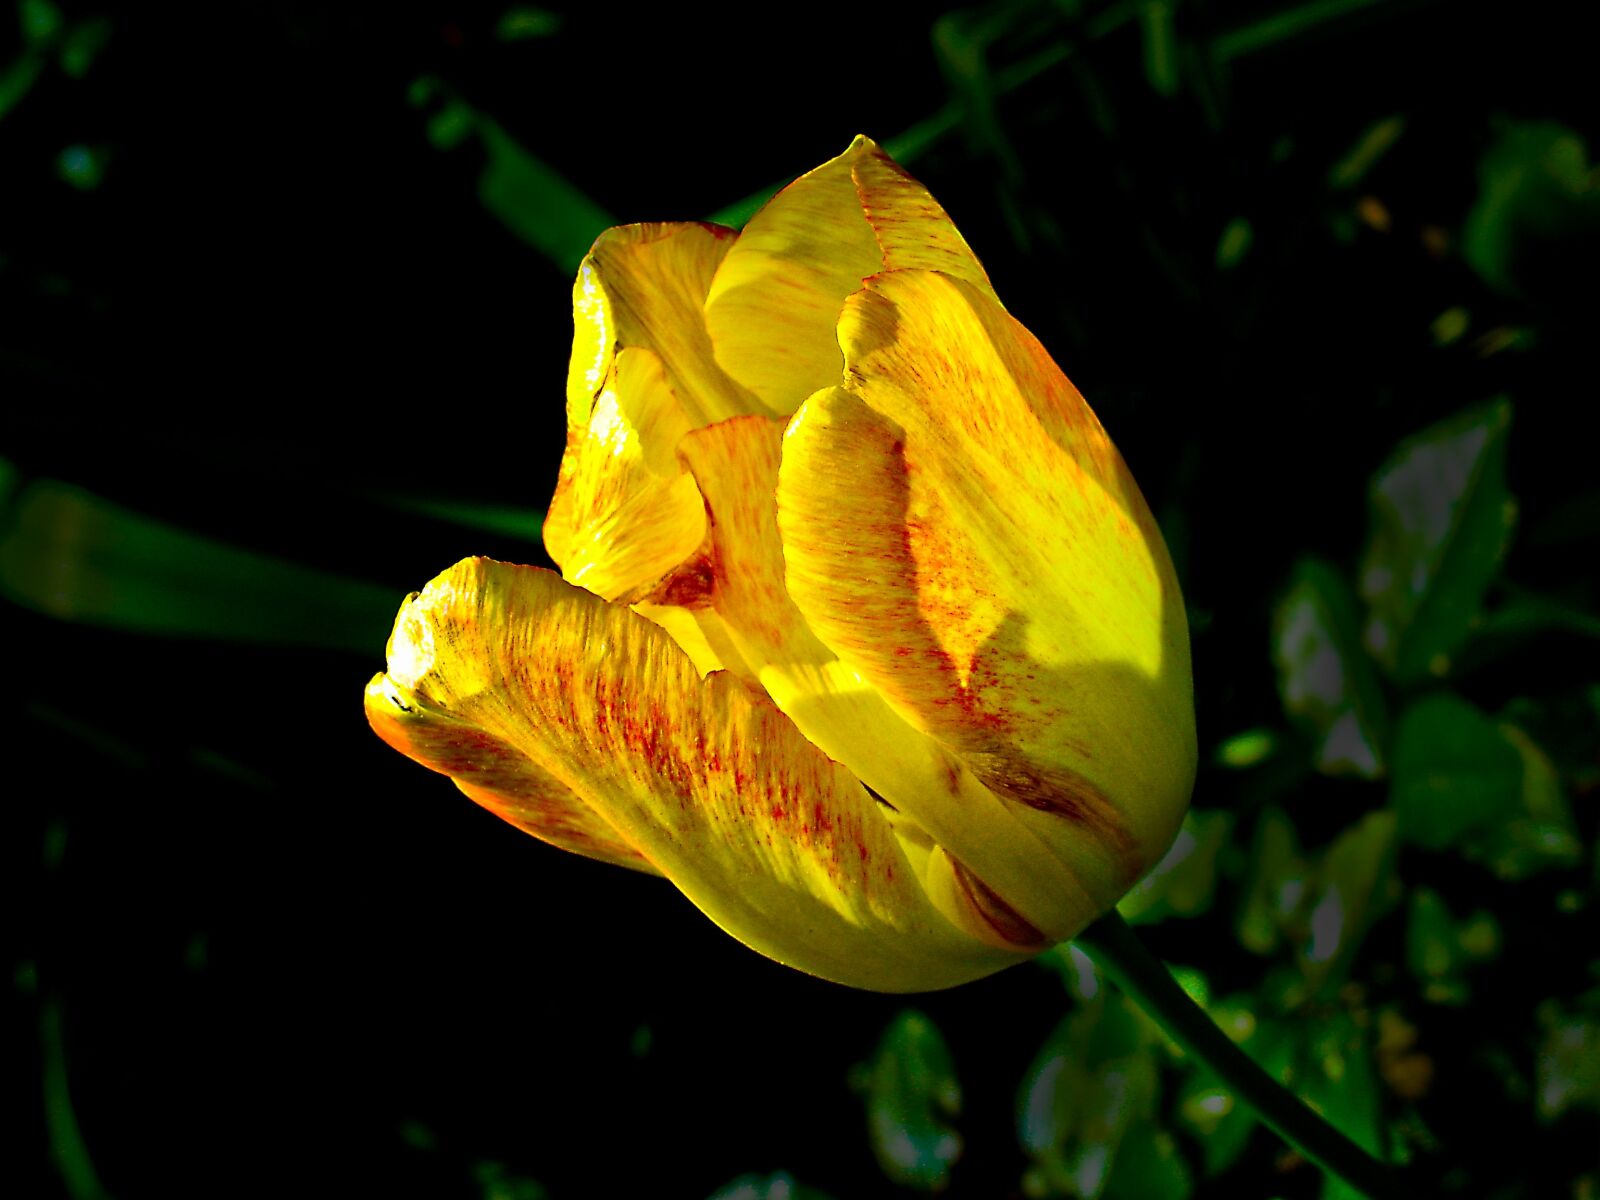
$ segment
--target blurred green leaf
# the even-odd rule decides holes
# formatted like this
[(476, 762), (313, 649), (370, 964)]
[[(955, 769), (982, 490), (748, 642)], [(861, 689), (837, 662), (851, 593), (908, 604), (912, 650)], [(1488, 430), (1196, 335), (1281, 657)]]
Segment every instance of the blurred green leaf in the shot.
[(1309, 557), (1298, 563), (1289, 587), (1274, 609), (1273, 652), (1284, 709), (1314, 736), (1314, 765), (1325, 774), (1375, 778), (1383, 772), (1382, 750), (1387, 734), (1382, 694), (1368, 658), (1361, 645), (1355, 598), (1345, 581), (1329, 564)]
[(82, 1130), (71, 1093), (64, 1022), (60, 1002), (47, 998), (40, 1007), (38, 1041), (43, 1079), (44, 1122), (51, 1156), (65, 1194), (71, 1200), (109, 1200), (109, 1195), (101, 1181)]
[(1253, 224), (1245, 217), (1236, 217), (1228, 222), (1219, 238), (1215, 253), (1215, 262), (1218, 268), (1224, 270), (1233, 268), (1241, 262), (1253, 244)]
[(1464, 921), (1456, 920), (1439, 894), (1430, 888), (1420, 887), (1412, 892), (1406, 935), (1406, 959), (1409, 970), (1422, 986), (1424, 997), (1434, 1003), (1461, 1004), (1469, 998), (1469, 986), (1463, 975), (1466, 967), (1494, 958), (1500, 949), (1499, 925), (1491, 913), (1482, 910)]
[(1218, 854), (1227, 843), (1233, 820), (1231, 813), (1190, 809), (1172, 846), (1157, 866), (1127, 893), (1116, 908), (1129, 923), (1149, 923), (1169, 916), (1194, 917), (1210, 908), (1216, 885)]
[(1018, 1096), (1018, 1138), (1035, 1165), (1029, 1176), (1033, 1194), (1080, 1196), (1088, 1200), (1101, 1196), (1118, 1169), (1120, 1144), (1132, 1126), (1153, 1116), (1160, 1088), (1153, 1029), (1120, 993), (1102, 991), (1098, 997), (1069, 1014), (1049, 1037), (1025, 1075)]
[(1462, 248), (1466, 260), (1494, 289), (1515, 295), (1538, 295), (1557, 283), (1583, 287), (1596, 260), (1594, 248), (1600, 235), (1600, 176), (1589, 162), (1586, 143), (1576, 131), (1555, 122), (1531, 121), (1508, 124), (1485, 153), (1479, 165), (1479, 194), (1463, 225)]
[(1511, 635), (1530, 635), (1548, 631), (1559, 631), (1591, 639), (1600, 639), (1600, 618), (1590, 613), (1501, 582), (1500, 589), (1510, 595), (1508, 599), (1483, 618), (1472, 630), (1475, 638)]
[[(1341, 1011), (1300, 1027), (1307, 1040), (1299, 1094), (1313, 1108), (1358, 1145), (1381, 1160), (1384, 1156), (1382, 1143), (1380, 1090), (1372, 1053), (1362, 1028), (1346, 1013)], [(1332, 1175), (1324, 1176), (1322, 1200), (1365, 1200), (1365, 1195)]]
[(1095, 998), (1100, 992), (1103, 982), (1091, 958), (1071, 941), (1057, 944), (1036, 957), (1034, 962), (1056, 974), (1061, 980), (1068, 994), (1080, 1001), (1086, 1002)]
[(350, 649), (371, 657), (379, 653), (401, 597), (389, 589), (245, 550), (125, 510), (77, 487), (47, 480), (28, 485), (5, 513), (0, 528), (0, 593), (11, 601), (60, 619), (144, 633)]
[(1350, 151), (1330, 169), (1328, 179), (1330, 187), (1342, 190), (1355, 187), (1402, 136), (1406, 127), (1406, 119), (1400, 115), (1393, 115), (1375, 122), (1365, 130)]
[(1372, 812), (1343, 832), (1330, 846), (1321, 860), (1309, 898), (1307, 935), (1300, 946), (1299, 959), (1310, 993), (1331, 992), (1341, 984), (1372, 923), (1394, 902), (1396, 822), (1393, 812)]
[(1235, 925), (1236, 936), (1245, 948), (1257, 954), (1268, 955), (1279, 945), (1285, 928), (1304, 900), (1309, 883), (1308, 865), (1299, 852), (1293, 824), (1280, 808), (1269, 806), (1262, 810), (1256, 824), (1247, 879)]
[(862, 1073), (870, 1145), (886, 1177), (901, 1186), (930, 1191), (947, 1185), (951, 1169), (963, 1150), (961, 1138), (948, 1122), (960, 1113), (961, 1094), (949, 1049), (934, 1023), (923, 1014), (909, 1008), (898, 1015), (885, 1032), (873, 1057)]
[(571, 273), (575, 271), (599, 234), (616, 223), (613, 217), (552, 168), (528, 152), (493, 120), (479, 115), (478, 130), (489, 159), (479, 184), (479, 195), (486, 207), (529, 244)]
[[(1195, 1136), (1200, 1145), (1205, 1176), (1212, 1177), (1228, 1169), (1244, 1151), (1258, 1122), (1248, 1107), (1238, 1101), (1233, 1093), (1213, 1071), (1191, 1059), (1177, 1098), (1175, 1113), (1178, 1121)], [(1234, 1042), (1247, 1046), (1261, 1029), (1254, 1010), (1260, 1005), (1259, 997), (1237, 994), (1222, 1001), (1203, 1005), (1213, 1021)]]
[(1521, 761), (1522, 773), (1517, 806), (1501, 821), (1493, 823), (1469, 840), (1468, 855), (1486, 863), (1502, 878), (1513, 880), (1526, 878), (1545, 869), (1575, 866), (1583, 859), (1583, 848), (1560, 777), (1548, 756), (1522, 729), (1508, 723), (1499, 723), (1497, 733), (1515, 749)]
[(112, 23), (102, 17), (80, 22), (69, 29), (62, 40), (59, 52), (59, 64), (63, 73), (72, 78), (82, 78), (87, 75), (95, 60), (109, 41), (112, 30)]
[(1177, 1112), (1179, 1121), (1195, 1135), (1201, 1148), (1204, 1171), (1208, 1177), (1217, 1175), (1232, 1165), (1243, 1152), (1257, 1123), (1252, 1114), (1214, 1074), (1207, 1070), (1196, 1070), (1188, 1076), (1179, 1094)]
[(1418, 699), (1402, 713), (1397, 727), (1390, 794), (1402, 840), (1434, 850), (1441, 850), (1461, 842), (1468, 834), (1515, 810), (1523, 770), (1518, 751), (1502, 735), (1494, 722), (1468, 702), (1451, 693), (1438, 693)]
[(811, 1188), (798, 1185), (788, 1173), (780, 1171), (765, 1177), (752, 1173), (741, 1176), (718, 1190), (707, 1200), (830, 1200), (828, 1194)]
[(974, 140), (999, 164), (1003, 176), (1015, 179), (1021, 168), (1017, 154), (998, 111), (998, 88), (990, 64), (990, 47), (1009, 28), (1004, 13), (993, 9), (973, 8), (950, 11), (935, 20), (929, 34), (936, 59), (957, 103), (960, 120)]
[(1544, 1033), (1535, 1064), (1537, 1106), (1540, 1117), (1547, 1121), (1554, 1120), (1573, 1107), (1580, 1105), (1600, 1109), (1600, 990), (1593, 990), (1574, 1002), (1545, 1001), (1537, 1013)]
[(1237, 770), (1245, 769), (1256, 765), (1271, 757), (1277, 751), (1277, 738), (1273, 730), (1266, 728), (1254, 728), (1225, 739), (1217, 745), (1213, 755), (1214, 761), (1223, 766)]
[(495, 37), (503, 43), (551, 36), (559, 31), (561, 26), (561, 14), (543, 8), (531, 6), (516, 6), (506, 9), (496, 26)]
[(105, 169), (105, 156), (103, 152), (95, 148), (79, 144), (73, 144), (63, 148), (57, 158), (57, 173), (63, 181), (80, 190), (87, 191), (98, 187), (103, 178)]
[(475, 134), (486, 158), (477, 186), (481, 203), (511, 231), (566, 272), (574, 272), (601, 232), (617, 223), (612, 216), (569, 180), (526, 149), (493, 118), (467, 103), (435, 76), (421, 76), (410, 85), (407, 98), (415, 108), (442, 101), (441, 107), (428, 118), (427, 135), (435, 147), (448, 152)]
[(1583, 858), (1583, 848), (1558, 772), (1544, 751), (1518, 726), (1493, 720), (1460, 698), (1449, 693), (1425, 697), (1406, 710), (1397, 733), (1391, 797), (1400, 820), (1402, 839), (1435, 851), (1453, 847), (1508, 880), (1523, 879), (1545, 870), (1575, 867)]
[(27, 95), (43, 70), (45, 59), (41, 54), (31, 50), (25, 51), (0, 71), (0, 120)]
[(1178, 55), (1174, 31), (1173, 10), (1176, 0), (1140, 0), (1139, 13), (1143, 37), (1145, 76), (1152, 89), (1161, 97), (1172, 97), (1179, 88)]
[(474, 1164), (473, 1175), (480, 1188), (481, 1200), (546, 1200), (549, 1194), (543, 1186), (534, 1180), (514, 1172), (507, 1164), (492, 1160), (485, 1160)]
[(1211, 56), (1219, 63), (1256, 53), (1317, 33), (1324, 26), (1384, 0), (1312, 0), (1308, 3), (1278, 11), (1260, 20), (1236, 28), (1213, 39), (1210, 48)]
[(1407, 930), (1407, 962), (1412, 974), (1424, 983), (1444, 980), (1458, 969), (1462, 957), (1453, 919), (1437, 892), (1425, 887), (1418, 887), (1412, 894)]
[(426, 124), (426, 136), (435, 149), (446, 151), (453, 150), (476, 131), (477, 114), (470, 106), (458, 99), (450, 99), (430, 116)]
[(400, 510), (414, 513), (464, 528), (538, 543), (541, 537), (544, 515), (540, 510), (518, 506), (423, 497), (397, 493), (372, 494), (373, 499)]
[(1124, 1133), (1106, 1189), (1102, 1194), (1105, 1200), (1187, 1200), (1193, 1190), (1192, 1174), (1173, 1137), (1148, 1117), (1135, 1122)]
[(60, 32), (64, 22), (60, 6), (45, 0), (20, 0), (17, 6), (19, 23), (24, 42), (32, 46), (52, 39)]
[(1371, 533), (1362, 569), (1361, 589), (1369, 608), (1365, 644), (1403, 685), (1448, 673), (1451, 657), (1479, 613), (1484, 594), (1509, 543), (1516, 508), (1505, 482), (1505, 444), (1512, 410), (1504, 400), (1454, 416), (1403, 442), (1370, 483)]
[[(1311, 1018), (1259, 1015), (1254, 1029), (1240, 1044), (1261, 1066), (1358, 1145), (1382, 1160), (1381, 1094), (1371, 1046), (1363, 1028), (1343, 1009), (1322, 1005)], [(1324, 1200), (1364, 1200), (1363, 1193), (1356, 1192), (1330, 1174), (1323, 1177)]]

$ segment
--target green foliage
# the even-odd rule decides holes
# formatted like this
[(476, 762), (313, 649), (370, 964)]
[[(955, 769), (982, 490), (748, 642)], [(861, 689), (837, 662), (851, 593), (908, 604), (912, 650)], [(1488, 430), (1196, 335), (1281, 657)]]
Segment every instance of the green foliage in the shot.
[(1293, 824), (1281, 809), (1269, 805), (1257, 818), (1247, 874), (1235, 923), (1235, 935), (1242, 946), (1259, 955), (1269, 955), (1280, 945), (1285, 931), (1295, 919), (1308, 893), (1310, 868), (1300, 854)]
[[(1244, 1152), (1258, 1123), (1253, 1115), (1211, 1071), (1201, 1068), (1188, 1072), (1178, 1093), (1175, 1116), (1178, 1123), (1192, 1134), (1199, 1146), (1205, 1177), (1214, 1177), (1228, 1170)], [(1231, 1032), (1225, 1009), (1215, 1008), (1208, 1010), (1224, 1029)], [(1249, 1031), (1256, 1027), (1255, 1017), (1245, 1009), (1239, 1008), (1234, 1011), (1245, 1018)]]
[(0, 594), (10, 601), (64, 620), (147, 634), (215, 638), (269, 644), (315, 646), (366, 651), (383, 640), (397, 601), (391, 589), (303, 566), (204, 537), (126, 510), (82, 489), (49, 479), (27, 484), (0, 515)]
[(492, 1159), (477, 1163), (472, 1174), (481, 1191), (481, 1200), (549, 1200), (549, 1192), (537, 1182), (512, 1170), (507, 1164)]
[(22, 46), (19, 54), (9, 64), (0, 66), (0, 119), (22, 101), (39, 82), (53, 56), (63, 74), (73, 79), (83, 79), (111, 36), (112, 24), (107, 18), (95, 17), (69, 25), (61, 8), (48, 0), (18, 0), (17, 17)]
[(1406, 708), (1398, 721), (1391, 800), (1398, 818), (1400, 835), (1406, 840), (1429, 849), (1443, 849), (1460, 843), (1470, 834), (1509, 812), (1518, 792), (1522, 771), (1518, 753), (1489, 718), (1457, 695), (1440, 693), (1421, 698)]
[(1505, 449), (1511, 411), (1508, 403), (1501, 401), (1443, 421), (1404, 443), (1373, 478), (1370, 492), (1372, 528), (1361, 572), (1361, 591), (1369, 606), (1365, 643), (1403, 686), (1448, 674), (1451, 658), (1474, 621), (1509, 541), (1516, 510), (1505, 481)]
[(1370, 779), (1382, 775), (1386, 725), (1383, 699), (1370, 662), (1362, 648), (1355, 599), (1347, 583), (1330, 564), (1312, 558), (1299, 562), (1288, 591), (1275, 608), (1273, 650), (1284, 709), (1302, 724), (1314, 741), (1313, 761), (1317, 769), (1331, 775), (1349, 775)]
[(961, 1092), (950, 1051), (938, 1029), (924, 1014), (910, 1009), (903, 1011), (886, 1030), (871, 1060), (860, 1069), (853, 1081), (864, 1094), (869, 1142), (880, 1166), (888, 1178), (901, 1186), (930, 1191), (944, 1187), (962, 1150), (962, 1139), (950, 1123), (961, 1111)]
[(413, 82), (408, 95), (413, 107), (433, 109), (425, 127), (430, 142), (441, 151), (452, 152), (470, 139), (475, 139), (483, 158), (478, 180), (479, 202), (514, 234), (567, 273), (574, 272), (598, 235), (617, 221), (571, 181), (528, 150), (494, 118), (469, 104), (439, 78), (424, 75)]
[(401, 512), (413, 513), (455, 525), (464, 530), (479, 531), (535, 543), (540, 541), (544, 513), (536, 508), (420, 496), (411, 493), (386, 492), (372, 494), (371, 499)]
[(1539, 1115), (1546, 1121), (1555, 1120), (1576, 1106), (1600, 1110), (1600, 985), (1569, 1005), (1553, 1000), (1541, 1005), (1538, 1015), (1543, 1034), (1536, 1061), (1536, 1093)]
[(1582, 278), (1586, 267), (1593, 269), (1595, 240), (1600, 234), (1600, 190), (1584, 139), (1573, 129), (1551, 121), (1526, 121), (1506, 124), (1479, 163), (1479, 194), (1463, 225), (1463, 252), (1467, 262), (1494, 288), (1510, 295), (1545, 297), (1563, 278)]
[(502, 42), (510, 42), (549, 37), (559, 32), (561, 25), (560, 14), (544, 8), (533, 6), (513, 6), (503, 13), (496, 27), (496, 37)]
[(1226, 845), (1234, 821), (1230, 813), (1190, 810), (1167, 855), (1118, 903), (1118, 911), (1132, 924), (1151, 922), (1170, 916), (1193, 917), (1202, 914), (1210, 907), (1218, 876), (1218, 857)]
[(718, 1190), (707, 1200), (831, 1200), (826, 1193), (798, 1185), (787, 1172), (778, 1172), (765, 1177), (754, 1174), (743, 1175)]
[(105, 173), (105, 158), (103, 152), (80, 144), (73, 144), (62, 149), (57, 160), (58, 173), (64, 182), (80, 190), (91, 190), (99, 186)]
[(1403, 839), (1433, 851), (1454, 847), (1483, 862), (1505, 879), (1521, 879), (1552, 866), (1574, 866), (1583, 853), (1563, 791), (1549, 759), (1522, 730), (1493, 721), (1465, 700), (1446, 692), (1417, 699), (1402, 715), (1397, 732), (1391, 795)]
[(1423, 998), (1435, 1003), (1457, 1005), (1465, 1003), (1470, 997), (1470, 983), (1466, 976), (1469, 967), (1491, 960), (1498, 955), (1502, 937), (1499, 924), (1491, 912), (1480, 910), (1467, 919), (1459, 921), (1453, 916), (1440, 895), (1430, 887), (1419, 887), (1412, 892), (1406, 930), (1406, 959), (1409, 970), (1421, 986)]
[[(1124, 996), (1109, 989), (1104, 989), (1065, 1018), (1044, 1044), (1024, 1077), (1017, 1101), (1019, 1141), (1034, 1163), (1023, 1182), (1029, 1196), (1121, 1196), (1142, 1195), (1183, 1198), (1189, 1194), (1189, 1174), (1169, 1139), (1152, 1125), (1160, 1092), (1156, 1032)], [(1119, 1168), (1125, 1156), (1131, 1168)], [(1161, 1189), (1139, 1193), (1138, 1187)]]
[[(1298, 1026), (1285, 1079), (1323, 1117), (1368, 1152), (1382, 1158), (1381, 1111), (1377, 1075), (1365, 1033), (1348, 1012), (1335, 1012), (1313, 1024)], [(1363, 1200), (1361, 1193), (1338, 1179), (1327, 1177), (1322, 1190), (1323, 1200)]]
[(1391, 812), (1373, 812), (1344, 831), (1326, 850), (1309, 892), (1303, 938), (1299, 948), (1299, 960), (1310, 993), (1328, 993), (1342, 984), (1370, 927), (1393, 903), (1395, 896), (1396, 819)]

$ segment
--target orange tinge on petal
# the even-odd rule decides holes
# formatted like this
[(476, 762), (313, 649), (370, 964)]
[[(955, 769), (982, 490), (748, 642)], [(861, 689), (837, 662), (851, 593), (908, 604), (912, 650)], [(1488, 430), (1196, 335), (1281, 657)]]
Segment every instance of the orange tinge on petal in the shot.
[(390, 668), (367, 688), (367, 715), (380, 736), (423, 764), (454, 776), (469, 796), (546, 840), (596, 857), (662, 872), (724, 930), (769, 957), (825, 978), (889, 992), (944, 987), (989, 973), (1021, 956), (971, 937), (947, 921), (930, 902), (880, 806), (848, 771), (813, 747), (768, 700), (725, 671), (703, 677), (667, 635), (645, 619), (537, 569), (469, 558), (433, 581), (402, 609), (389, 647)]
[[(940, 273), (910, 270), (879, 275), (847, 302), (839, 327), (848, 371), (844, 387), (819, 391), (796, 413), (785, 438), (778, 496), (789, 592), (814, 633), (911, 724), (949, 749), (1107, 910), (1166, 851), (1184, 814), (1196, 765), (1186, 619), (1166, 548), (1142, 497), (1092, 412), (1038, 343), (983, 290)], [(980, 870), (980, 877), (1030, 918), (1071, 904), (1056, 875), (1041, 870), (1019, 890)]]

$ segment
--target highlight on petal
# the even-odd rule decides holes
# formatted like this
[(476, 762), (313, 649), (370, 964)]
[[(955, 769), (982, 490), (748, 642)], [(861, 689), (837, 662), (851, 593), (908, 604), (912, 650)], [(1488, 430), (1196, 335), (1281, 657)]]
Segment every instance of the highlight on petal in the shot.
[(734, 242), (735, 232), (718, 226), (696, 223), (657, 223), (616, 227), (602, 234), (580, 266), (573, 293), (575, 334), (567, 390), (569, 432), (587, 425), (592, 404), (606, 386), (618, 348), (643, 348), (655, 352), (691, 426), (697, 427), (739, 413), (761, 411), (759, 400), (717, 366), (702, 312), (715, 272)]
[[(1036, 341), (980, 288), (932, 271), (897, 271), (874, 278), (846, 305), (838, 331), (848, 364), (846, 386), (817, 393), (797, 412), (786, 433), (778, 491), (778, 520), (787, 563), (788, 590), (814, 632), (913, 725), (937, 738), (1059, 856), (1105, 908), (1165, 852), (1185, 809), (1195, 758), (1186, 622), (1170, 560), (1143, 499), (1095, 417)], [(1022, 895), (1000, 891), (1012, 907), (1033, 911)]]
[[(1104, 907), (1076, 883), (1072, 864), (1063, 862), (933, 738), (908, 724), (866, 681), (815, 636), (785, 590), (785, 565), (775, 509), (784, 427), (779, 419), (749, 416), (730, 419), (686, 435), (679, 452), (704, 497), (709, 531), (706, 544), (687, 571), (669, 579), (659, 594), (676, 593), (683, 607), (674, 610), (716, 648), (719, 661), (765, 691), (811, 743), (845, 766), (894, 809), (893, 825), (937, 908), (972, 936), (1015, 949), (1070, 937)], [(649, 612), (699, 661), (681, 627), (664, 619), (665, 608)], [(1050, 880), (1050, 905), (1031, 903), (1041, 880)], [(1028, 917), (1008, 905), (1002, 895), (1019, 895)], [(950, 845), (962, 846), (965, 864), (944, 851)]]
[(948, 217), (932, 196), (867, 138), (858, 136), (847, 151), (784, 188), (750, 220), (718, 269), (706, 300), (705, 320), (721, 367), (759, 396), (769, 411), (787, 417), (812, 391), (839, 383), (843, 362), (834, 333), (841, 306), (866, 278), (887, 268), (916, 267), (941, 269), (988, 288), (987, 276)]
[[(669, 878), (726, 932), (776, 960), (835, 981), (889, 992), (938, 988), (986, 975), (1032, 952), (970, 935), (944, 917), (927, 894), (885, 811), (848, 771), (813, 746), (769, 700), (726, 671), (702, 677), (686, 654), (652, 622), (537, 569), (470, 558), (434, 580), (402, 610), (390, 647), (390, 672), (368, 688), (368, 711), (380, 733), (407, 753), (473, 787), (469, 795), (517, 793), (522, 825), (548, 794), (573, 797), (561, 820), (596, 819), (611, 831), (609, 848), (624, 847)], [(396, 726), (400, 704), (415, 709), (416, 724)]]
[(619, 351), (583, 424), (571, 427), (558, 485), (545, 521), (545, 545), (567, 579), (609, 600), (654, 584), (696, 550), (705, 535), (704, 507), (692, 478), (683, 472), (674, 450), (691, 425), (669, 383), (660, 359), (653, 351), (633, 347)]

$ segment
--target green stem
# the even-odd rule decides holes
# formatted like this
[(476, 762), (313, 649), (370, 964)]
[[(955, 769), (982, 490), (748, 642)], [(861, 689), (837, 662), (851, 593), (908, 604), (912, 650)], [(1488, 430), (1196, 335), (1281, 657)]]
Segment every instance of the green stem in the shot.
[(1335, 1175), (1373, 1200), (1402, 1200), (1410, 1194), (1383, 1165), (1303, 1103), (1234, 1044), (1177, 983), (1115, 910), (1085, 929), (1074, 941), (1116, 985), (1138, 1003), (1179, 1046), (1217, 1074), (1272, 1130), (1325, 1171)]

